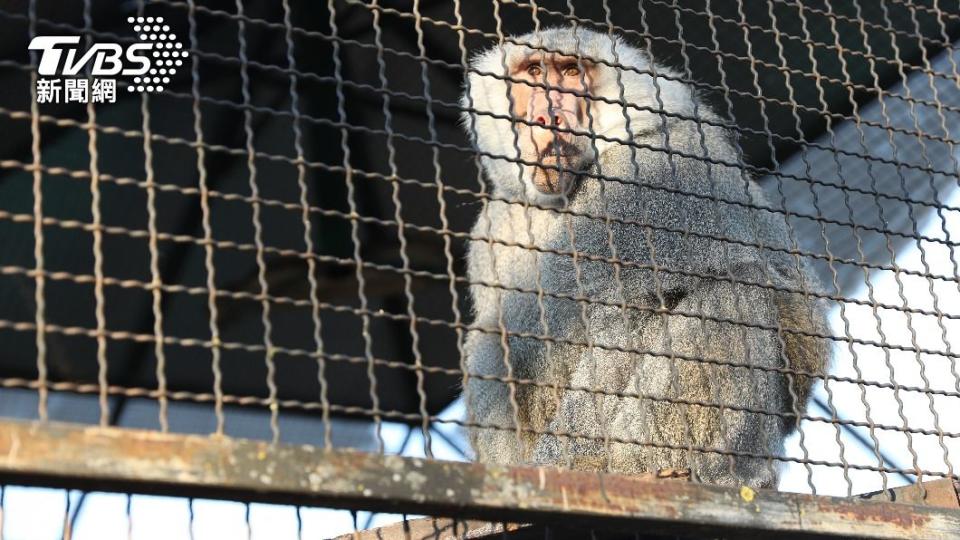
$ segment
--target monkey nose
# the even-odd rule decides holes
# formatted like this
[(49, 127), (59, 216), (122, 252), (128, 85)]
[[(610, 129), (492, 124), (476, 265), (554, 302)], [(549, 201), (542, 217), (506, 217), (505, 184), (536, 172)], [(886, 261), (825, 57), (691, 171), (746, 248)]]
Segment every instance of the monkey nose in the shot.
[[(561, 114), (557, 113), (552, 113), (548, 115), (544, 114), (537, 115), (534, 121), (539, 124), (544, 125), (563, 126), (565, 123)], [(548, 122), (548, 116), (550, 120)]]

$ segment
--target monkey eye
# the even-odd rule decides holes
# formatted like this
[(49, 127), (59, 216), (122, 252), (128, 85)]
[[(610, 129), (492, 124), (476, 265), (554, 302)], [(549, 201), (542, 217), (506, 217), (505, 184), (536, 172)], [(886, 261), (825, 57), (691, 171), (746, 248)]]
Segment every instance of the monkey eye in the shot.
[(530, 64), (526, 70), (527, 74), (533, 77), (537, 77), (541, 75), (543, 69), (539, 65), (535, 64)]
[(569, 64), (564, 66), (562, 72), (564, 76), (580, 76), (581, 71), (578, 65), (574, 64)]

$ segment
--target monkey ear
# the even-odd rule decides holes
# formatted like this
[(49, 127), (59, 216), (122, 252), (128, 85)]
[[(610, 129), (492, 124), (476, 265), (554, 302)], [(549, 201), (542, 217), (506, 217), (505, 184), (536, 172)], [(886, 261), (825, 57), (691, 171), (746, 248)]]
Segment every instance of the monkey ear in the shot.
[[(487, 113), (494, 112), (497, 108), (495, 103), (491, 103), (489, 98), (491, 94), (502, 95), (506, 98), (507, 87), (504, 81), (499, 81), (493, 74), (499, 74), (505, 71), (502, 66), (501, 59), (505, 61), (505, 53), (498, 47), (493, 47), (474, 56), (469, 62), (464, 82), (464, 90), (461, 96), (460, 103), (462, 109), (461, 120), (463, 127), (472, 140), (476, 140), (476, 124), (481, 113)], [(502, 84), (502, 88), (497, 88), (498, 81)]]
[(468, 135), (481, 151), (515, 161), (520, 155), (515, 143), (515, 127), (511, 119), (512, 114), (509, 95), (509, 86), (506, 80), (508, 62), (515, 61), (514, 47), (507, 46), (503, 47), (495, 47), (476, 56), (471, 62), (465, 81), (465, 90), (460, 101), (462, 109), (461, 122)]

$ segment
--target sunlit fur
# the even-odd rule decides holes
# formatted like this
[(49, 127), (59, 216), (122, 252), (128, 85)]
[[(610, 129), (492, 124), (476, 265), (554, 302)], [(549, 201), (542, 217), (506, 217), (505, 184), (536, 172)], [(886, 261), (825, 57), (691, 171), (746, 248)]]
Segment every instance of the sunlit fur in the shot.
[[(646, 52), (618, 37), (584, 30), (554, 29), (515, 38), (521, 43), (629, 67), (622, 69), (599, 63), (592, 93), (614, 102), (591, 101), (596, 158), (567, 197), (538, 192), (513, 159), (518, 158), (511, 120), (481, 113), (509, 116), (508, 84), (496, 77), (530, 52), (529, 47), (507, 43), (481, 53), (473, 60), (463, 105), (479, 112), (464, 112), (463, 125), (476, 144), (493, 197), (484, 204), (473, 230), (467, 258), (476, 329), (470, 332), (465, 343), (467, 371), (487, 378), (471, 377), (464, 388), (471, 422), (488, 427), (472, 429), (471, 442), (479, 460), (486, 462), (552, 464), (625, 473), (689, 467), (700, 481), (767, 488), (776, 484), (778, 462), (749, 456), (781, 456), (784, 437), (794, 430), (805, 408), (813, 377), (785, 376), (783, 368), (822, 374), (828, 356), (822, 307), (802, 291), (818, 290), (805, 261), (793, 257), (784, 214), (754, 209), (770, 206), (761, 189), (738, 168), (738, 156), (718, 118), (672, 70), (652, 65)], [(492, 379), (509, 377), (539, 384), (510, 384)]]

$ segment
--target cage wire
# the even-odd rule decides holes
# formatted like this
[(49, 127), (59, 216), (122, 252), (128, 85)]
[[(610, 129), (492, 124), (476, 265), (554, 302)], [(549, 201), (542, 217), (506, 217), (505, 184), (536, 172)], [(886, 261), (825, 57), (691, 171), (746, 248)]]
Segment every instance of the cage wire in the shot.
[[(788, 292), (828, 304), (830, 328), (823, 334), (778, 328), (817, 339), (831, 349), (829, 369), (814, 374), (785, 366), (774, 371), (816, 380), (806, 413), (746, 410), (800, 425), (780, 454), (756, 456), (780, 471), (779, 491), (848, 498), (866, 494), (922, 512), (953, 508), (936, 519), (957, 520), (956, 467), (960, 446), (960, 369), (953, 341), (960, 335), (958, 133), (960, 129), (959, 4), (944, 0), (609, 1), (497, 0), (488, 1), (366, 0), (247, 2), (240, 0), (155, 0), (135, 2), (24, 0), (1, 5), (0, 122), (0, 408), (6, 437), (92, 462), (96, 448), (124, 461), (125, 437), (203, 435), (210, 446), (255, 455), (277, 448), (356, 449), (362, 458), (395, 455), (425, 458), (417, 465), (474, 460), (467, 431), (516, 429), (471, 421), (460, 393), (463, 380), (480, 376), (518, 387), (542, 385), (535, 380), (466, 372), (464, 341), (469, 332), (492, 332), (509, 345), (510, 331), (480, 327), (473, 320), (469, 286), (506, 287), (467, 279), (465, 259), (469, 242), (497, 242), (470, 231), (480, 209), (499, 200), (478, 166), (482, 153), (463, 132), (461, 96), (473, 54), (535, 29), (564, 26), (620, 35), (674, 72), (717, 112), (717, 119), (684, 119), (729, 130), (738, 159), (734, 166), (761, 186), (769, 202), (725, 200), (675, 188), (707, 205), (770, 214), (787, 224), (789, 245), (745, 244), (766, 253), (785, 254), (812, 267), (817, 281)], [(157, 531), (216, 536), (226, 528), (255, 536), (336, 536), (381, 527), (380, 537), (603, 536), (616, 520), (571, 529), (560, 510), (539, 524), (503, 510), (476, 522), (471, 500), (399, 514), (376, 513), (353, 497), (331, 505), (288, 493), (278, 501), (297, 506), (220, 502), (216, 498), (260, 500), (257, 489), (238, 477), (220, 491), (203, 490), (203, 482), (164, 489), (164, 476), (130, 486), (121, 469), (96, 472), (94, 480), (122, 493), (104, 493), (39, 458), (28, 475), (5, 465), (1, 530), (12, 538), (44, 526), (48, 536), (149, 536)], [(173, 50), (162, 90), (144, 93), (130, 77), (118, 77), (114, 103), (38, 103), (38, 53), (26, 47), (36, 35), (79, 35), (84, 49), (95, 43), (133, 44), (148, 16), (183, 45)], [(641, 229), (692, 238), (703, 234), (668, 223), (632, 223)], [(680, 493), (721, 493), (686, 479), (661, 479)], [(628, 400), (637, 394), (590, 384), (573, 390)], [(114, 450), (93, 431), (70, 431), (88, 426), (121, 428)], [(675, 406), (737, 407), (706, 395), (696, 404), (656, 397)], [(568, 218), (624, 221), (618, 216), (582, 215), (561, 207)], [(733, 246), (745, 243), (718, 230), (710, 238)], [(584, 293), (571, 299), (584, 306), (606, 302)], [(46, 469), (55, 474), (41, 484), (62, 490), (30, 488)], [(638, 263), (613, 256), (600, 262), (624, 267)], [(701, 453), (736, 451), (694, 447), (688, 440), (680, 446)], [(743, 369), (743, 365), (708, 360), (719, 369)], [(564, 340), (544, 331), (527, 339)], [(749, 316), (724, 322), (750, 328)], [(627, 524), (638, 538), (649, 530)], [(528, 294), (551, 295), (538, 284)], [(561, 470), (558, 478), (587, 479)], [(553, 256), (585, 256), (566, 249)], [(367, 470), (360, 461), (343, 470)], [(651, 444), (641, 437), (619, 443)]]

